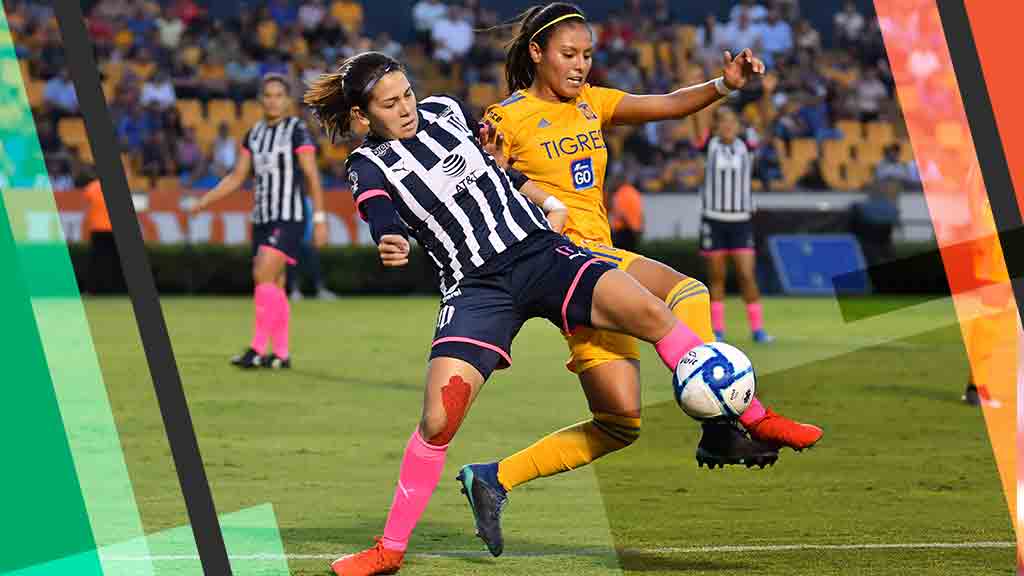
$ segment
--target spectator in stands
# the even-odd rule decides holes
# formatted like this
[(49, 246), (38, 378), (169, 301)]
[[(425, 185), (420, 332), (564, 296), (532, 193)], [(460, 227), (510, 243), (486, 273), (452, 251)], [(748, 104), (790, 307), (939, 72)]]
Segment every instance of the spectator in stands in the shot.
[(431, 34), (434, 47), (434, 56), (436, 60), (446, 65), (459, 61), (468, 53), (473, 44), (474, 33), (471, 22), (471, 16), (465, 9), (454, 6), (450, 6), (443, 17), (434, 23)]
[(775, 104), (780, 108), (780, 112), (776, 118), (773, 127), (773, 132), (775, 136), (787, 142), (792, 139), (809, 137), (812, 133), (805, 120), (799, 113), (802, 107), (800, 94), (789, 96), (779, 92)]
[(231, 61), (225, 66), (225, 71), (229, 92), (238, 101), (255, 98), (259, 93), (260, 69), (260, 63), (247, 56), (243, 61)]
[(763, 48), (762, 57), (768, 67), (773, 67), (776, 59), (789, 53), (793, 47), (793, 38), (791, 26), (781, 18), (778, 9), (773, 8), (767, 12), (766, 20), (760, 26), (761, 43)]
[(399, 58), (402, 51), (402, 46), (392, 38), (390, 34), (386, 32), (382, 32), (377, 35), (374, 49), (393, 58)]
[(899, 193), (902, 187), (898, 180), (886, 179), (877, 182), (868, 199), (851, 205), (850, 214), (850, 230), (858, 239), (868, 265), (878, 264), (892, 258), (893, 232), (900, 220), (900, 214), (898, 204)]
[(730, 11), (730, 24), (735, 25), (739, 23), (743, 15), (746, 15), (748, 23), (752, 24), (757, 23), (764, 19), (767, 14), (767, 9), (755, 0), (741, 0), (738, 4), (734, 5)]
[(609, 219), (614, 246), (628, 251), (635, 251), (643, 232), (644, 223), (643, 210), (643, 201), (639, 191), (633, 184), (635, 176), (622, 172), (613, 175), (610, 190), (613, 190), (609, 203)]
[(66, 116), (76, 115), (79, 111), (77, 96), (73, 85), (69, 79), (67, 69), (63, 68), (59, 73), (46, 82), (43, 94), (43, 100), (49, 109), (55, 121), (60, 118)]
[(193, 182), (200, 179), (205, 173), (207, 163), (200, 147), (196, 140), (194, 129), (186, 126), (184, 136), (174, 141), (175, 165), (178, 175), (187, 187), (191, 187)]
[(920, 177), (916, 165), (913, 161), (903, 163), (900, 158), (900, 144), (894, 143), (885, 147), (883, 157), (875, 167), (875, 180), (881, 187), (882, 183), (890, 181), (900, 184), (901, 188), (920, 185)]
[(176, 101), (176, 96), (174, 87), (166, 70), (158, 69), (154, 75), (143, 84), (141, 95), (141, 105), (151, 107), (161, 110), (173, 107)]
[(218, 128), (218, 134), (212, 145), (211, 152), (212, 156), (211, 161), (211, 172), (218, 180), (226, 175), (233, 167), (237, 159), (238, 145), (235, 139), (231, 134), (227, 123), (221, 123)]
[(55, 191), (65, 191), (74, 187), (74, 183), (73, 168), (66, 152), (60, 155), (52, 154), (45, 156), (45, 164), (51, 187)]
[(427, 53), (433, 53), (433, 32), (434, 26), (447, 14), (447, 7), (439, 0), (419, 0), (413, 7), (412, 16), (414, 29), (417, 37)]
[(176, 173), (175, 156), (163, 132), (158, 130), (152, 130), (146, 135), (141, 148), (141, 174), (154, 179), (164, 176)]
[(304, 33), (309, 41), (313, 33), (320, 25), (328, 11), (324, 0), (306, 0), (302, 4), (298, 11), (298, 20)]
[[(609, 84), (623, 91), (635, 93), (644, 93), (643, 77), (638, 67), (635, 63), (632, 55), (624, 54), (617, 58), (613, 66), (607, 71), (607, 80)], [(719, 52), (719, 60), (722, 56)]]
[(698, 62), (704, 69), (708, 69), (720, 62), (723, 51), (731, 49), (726, 42), (727, 26), (719, 22), (713, 13), (708, 13), (702, 25), (697, 28), (695, 40), (695, 50)]
[(156, 20), (156, 24), (161, 42), (168, 50), (175, 50), (179, 47), (182, 36), (185, 30), (185, 25), (181, 18), (172, 13), (170, 6), (165, 5), (163, 9), (163, 14)]
[(847, 0), (842, 11), (838, 12), (834, 17), (834, 37), (838, 47), (844, 49), (854, 48), (859, 44), (862, 32), (865, 26), (865, 19), (857, 10), (854, 0)]
[(723, 31), (723, 42), (727, 50), (735, 54), (746, 48), (750, 48), (756, 53), (763, 53), (760, 27), (754, 25), (748, 10), (740, 10), (736, 19), (728, 24)]
[(887, 86), (880, 80), (878, 68), (868, 67), (863, 72), (862, 76), (855, 84), (856, 99), (860, 120), (866, 122), (878, 120), (883, 103), (890, 98)]
[(598, 42), (598, 51), (606, 51), (609, 60), (613, 60), (621, 54), (631, 51), (635, 36), (633, 28), (629, 19), (619, 12), (613, 12), (610, 16), (608, 21), (602, 29)]
[(808, 20), (804, 19), (798, 22), (795, 32), (795, 46), (797, 50), (804, 51), (810, 51), (814, 53), (820, 52), (822, 48), (821, 37), (819, 32), (812, 26)]

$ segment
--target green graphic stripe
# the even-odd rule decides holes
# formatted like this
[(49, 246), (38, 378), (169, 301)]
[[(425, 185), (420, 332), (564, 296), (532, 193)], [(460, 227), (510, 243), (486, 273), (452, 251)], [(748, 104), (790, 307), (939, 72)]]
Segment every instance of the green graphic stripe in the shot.
[[(27, 475), (23, 490), (4, 489), (4, 496), (17, 495), (22, 511), (4, 517), (16, 525), (25, 514), (46, 520), (44, 533), (16, 529), (15, 536), (30, 539), (23, 545), (11, 545), (9, 549), (19, 552), (13, 558), (3, 555), (4, 567), (47, 561), (91, 549), (53, 565), (35, 567), (43, 573), (81, 573), (65, 564), (100, 560), (106, 575), (126, 574), (151, 575), (153, 569), (144, 561), (126, 570), (109, 569), (95, 547), (122, 543), (118, 552), (149, 556), (139, 515), (87, 321), (78, 290), (6, 18), (0, 6), (0, 119), (0, 144), (0, 179), (4, 209), (2, 226), (7, 244), (2, 256), (11, 276), (18, 279), (17, 294), (4, 294), (3, 306), (24, 305), (28, 315), (25, 323), (7, 322), (9, 332), (4, 334), (21, 347), (34, 346), (34, 351), (16, 352), (9, 346), (2, 347), (21, 376), (11, 380), (13, 393), (46, 394), (52, 401), (50, 418), (36, 413), (43, 408), (37, 399), (17, 397), (6, 405), (17, 414), (3, 424), (12, 426), (7, 437), (28, 439), (25, 448), (38, 456), (59, 453), (50, 445), (60, 439), (67, 467), (45, 471), (31, 466), (19, 466)], [(70, 493), (50, 510), (59, 487)], [(81, 531), (81, 536), (54, 537), (53, 532)], [(31, 508), (44, 504), (49, 513), (31, 513)], [(68, 504), (72, 492), (79, 507)]]

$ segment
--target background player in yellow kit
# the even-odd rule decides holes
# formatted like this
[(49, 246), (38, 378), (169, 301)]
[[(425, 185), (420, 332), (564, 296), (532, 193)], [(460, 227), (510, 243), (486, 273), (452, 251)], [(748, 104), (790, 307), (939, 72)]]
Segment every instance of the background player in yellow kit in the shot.
[[(764, 64), (745, 49), (735, 57), (724, 53), (724, 77), (662, 95), (639, 96), (587, 84), (593, 50), (592, 31), (579, 7), (561, 2), (532, 8), (520, 17), (518, 33), (507, 51), (506, 74), (511, 96), (487, 109), (480, 136), (494, 154), (499, 155), (570, 209), (564, 232), (574, 242), (629, 273), (707, 341), (713, 340), (708, 289), (701, 283), (655, 261), (612, 247), (603, 187), (608, 155), (602, 127), (613, 124), (635, 124), (683, 117), (705, 107), (745, 85), (749, 78), (764, 71)], [(487, 492), (490, 497), (470, 499), (479, 534), (495, 555), (501, 551), (500, 511), (506, 500), (506, 491), (531, 480), (574, 469), (631, 444), (638, 437), (642, 421), (637, 343), (632, 338), (601, 330), (581, 329), (567, 336), (572, 354), (566, 366), (578, 375), (594, 419), (557, 431), (498, 463), (467, 465), (460, 476), (486, 485), (487, 491), (463, 482), (467, 491)], [(721, 434), (720, 423), (705, 423), (697, 461), (720, 465), (743, 463), (750, 452), (784, 446), (800, 450), (816, 443), (823, 433), (819, 427), (797, 423), (767, 410), (756, 398), (739, 420), (754, 439), (742, 443)]]

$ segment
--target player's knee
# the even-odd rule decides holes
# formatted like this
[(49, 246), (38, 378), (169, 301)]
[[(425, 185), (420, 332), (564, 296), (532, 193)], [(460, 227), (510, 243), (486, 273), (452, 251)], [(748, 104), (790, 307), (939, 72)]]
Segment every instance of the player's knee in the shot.
[(643, 325), (642, 331), (646, 333), (661, 331), (666, 326), (671, 326), (675, 324), (676, 319), (665, 303), (665, 302), (649, 294), (639, 305), (636, 311), (637, 318)]
[(440, 445), (446, 444), (446, 442), (438, 442), (437, 440), (443, 433), (447, 426), (448, 419), (443, 410), (439, 411), (432, 411), (423, 415), (419, 424), (421, 437), (431, 444)]
[(441, 406), (437, 409), (426, 411), (421, 421), (421, 436), (426, 439), (428, 443), (440, 446), (446, 445), (451, 441), (461, 425), (469, 406), (472, 390), (471, 385), (460, 376), (456, 375), (449, 378), (448, 382), (441, 389)]
[(598, 412), (594, 412), (592, 421), (595, 427), (612, 441), (612, 445), (617, 449), (622, 449), (637, 441), (641, 433), (642, 421), (638, 413), (625, 416)]

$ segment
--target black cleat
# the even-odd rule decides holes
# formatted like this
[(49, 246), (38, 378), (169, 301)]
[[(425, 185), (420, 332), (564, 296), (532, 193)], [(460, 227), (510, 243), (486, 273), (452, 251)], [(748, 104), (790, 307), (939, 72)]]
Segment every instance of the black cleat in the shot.
[(461, 492), (465, 494), (472, 510), (476, 526), (476, 535), (483, 540), (491, 554), (496, 557), (503, 553), (503, 538), (501, 528), (501, 514), (508, 501), (505, 489), (497, 482), (496, 473), (497, 464), (491, 464), (475, 464), (463, 466), (456, 479), (462, 484)]
[(722, 468), (726, 465), (742, 464), (749, 468), (756, 466), (763, 468), (774, 464), (778, 457), (778, 448), (751, 438), (732, 421), (725, 419), (717, 419), (702, 422), (703, 434), (696, 451), (698, 466), (708, 465), (709, 469)]
[(250, 347), (241, 354), (236, 356), (231, 359), (231, 364), (243, 369), (250, 369), (262, 367), (262, 357)]
[(962, 399), (966, 404), (973, 406), (978, 406), (982, 403), (979, 395), (978, 390), (973, 381), (969, 381), (963, 394)]
[(272, 353), (270, 353), (262, 358), (261, 362), (263, 367), (276, 370), (285, 369), (291, 369), (290, 357), (286, 358), (281, 358)]

